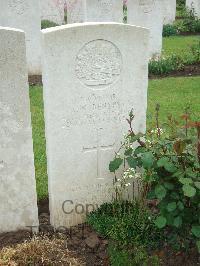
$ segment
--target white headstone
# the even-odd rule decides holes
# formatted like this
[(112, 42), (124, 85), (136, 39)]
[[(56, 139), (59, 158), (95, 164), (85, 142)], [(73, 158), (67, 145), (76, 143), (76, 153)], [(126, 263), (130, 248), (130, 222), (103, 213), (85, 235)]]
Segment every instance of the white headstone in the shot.
[(68, 23), (92, 22), (118, 22), (122, 23), (123, 21), (123, 1), (121, 0), (67, 0), (67, 5)]
[(113, 175), (109, 173), (108, 167), (120, 145), (123, 135), (128, 129), (126, 118), (133, 107), (135, 118), (134, 128), (136, 132), (145, 132), (147, 98), (148, 72), (148, 29), (117, 23), (83, 23), (64, 26), (43, 30), (43, 64), (44, 72), (43, 76), (46, 130), (49, 186), (51, 222), (54, 227), (75, 225), (83, 221), (84, 215), (76, 214), (82, 210), (81, 203), (86, 210), (87, 204), (98, 205), (110, 199), (111, 195), (110, 189), (113, 179)]
[(27, 56), (28, 67), (28, 71), (30, 75), (34, 75), (41, 74), (41, 62), (40, 60), (41, 48), (40, 36), (41, 22), (39, 4), (39, 0), (0, 0), (0, 26), (18, 28), (25, 31), (26, 36)]
[(196, 15), (196, 16), (200, 18), (200, 0), (186, 0), (186, 6), (189, 10), (193, 9)]
[(169, 24), (173, 24), (174, 20), (175, 22), (176, 14), (176, 0), (163, 0), (163, 9), (164, 21), (164, 25)]
[(128, 23), (131, 24), (148, 28), (150, 29), (149, 57), (157, 56), (161, 54), (162, 46), (162, 41), (163, 19), (162, 0), (130, 0), (127, 2), (128, 16)]
[(9, 28), (4, 28), (0, 27), (0, 111), (0, 186), (0, 233), (23, 229), (28, 229), (29, 226), (38, 226), (38, 215), (36, 193), (36, 188), (34, 170), (33, 145), (31, 127), (31, 122), (28, 87), (26, 66), (25, 49), (25, 37), (24, 32)]
[(40, 0), (41, 10), (41, 19), (44, 20), (48, 20), (57, 23), (58, 25), (62, 25), (64, 22), (64, 11), (65, 1), (67, 0)]

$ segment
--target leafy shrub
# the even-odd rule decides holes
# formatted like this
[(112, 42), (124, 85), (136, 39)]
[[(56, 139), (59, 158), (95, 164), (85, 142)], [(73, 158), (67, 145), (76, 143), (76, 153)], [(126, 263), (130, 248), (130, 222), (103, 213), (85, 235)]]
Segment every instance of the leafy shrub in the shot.
[(47, 20), (42, 20), (41, 23), (41, 29), (46, 29), (47, 28), (59, 26), (59, 25), (54, 22)]
[[(165, 124), (166, 130), (161, 129), (159, 121), (159, 105), (156, 106), (156, 129), (149, 131), (145, 135), (135, 134), (132, 125), (134, 118), (133, 112), (130, 113), (128, 121), (130, 128), (128, 135), (125, 138), (124, 143), (121, 148), (121, 155), (119, 152), (110, 164), (110, 170), (115, 173), (126, 162), (127, 167), (133, 168), (139, 170), (142, 177), (146, 184), (144, 187), (144, 192), (150, 191), (147, 194), (149, 198), (156, 200), (159, 214), (155, 221), (155, 225), (162, 230), (169, 238), (170, 244), (173, 244), (176, 249), (185, 248), (195, 241), (200, 252), (200, 122), (190, 122), (187, 108), (186, 113), (182, 116), (184, 123), (181, 124), (171, 116), (168, 117), (168, 123)], [(119, 159), (123, 162), (119, 165)]]
[(141, 247), (133, 247), (128, 249), (128, 248), (125, 249), (115, 243), (111, 243), (108, 248), (108, 251), (111, 265), (114, 266), (128, 266), (126, 265), (133, 266), (145, 266), (149, 265), (153, 266), (157, 266), (159, 265), (159, 261), (158, 257), (154, 256), (149, 256), (149, 255), (145, 249)]
[(200, 31), (200, 20), (196, 15), (194, 10), (188, 10), (186, 9), (183, 14), (183, 19), (179, 20), (175, 23), (176, 29), (177, 27), (178, 32), (183, 33), (189, 33), (187, 32), (194, 33), (199, 33)]
[(200, 61), (200, 41), (196, 43), (191, 46), (191, 50), (193, 57), (193, 62), (199, 63)]
[(165, 58), (166, 57), (157, 58), (159, 59), (154, 59), (150, 60), (149, 65), (149, 73), (152, 74), (157, 75), (168, 74), (176, 70), (180, 70), (184, 67), (182, 58), (179, 58), (181, 57), (174, 54), (173, 54), (169, 56)]
[(174, 25), (166, 24), (168, 25), (164, 25), (163, 28), (163, 34), (162, 32), (163, 37), (166, 37), (173, 36), (177, 35), (177, 29)]
[(116, 202), (103, 204), (99, 209), (91, 213), (87, 218), (87, 222), (100, 234), (111, 239), (116, 241), (122, 245), (132, 245), (136, 244), (144, 246), (153, 247), (157, 246), (160, 238), (159, 230), (155, 227), (154, 218), (147, 209), (147, 208), (136, 202), (124, 202), (114, 201)]

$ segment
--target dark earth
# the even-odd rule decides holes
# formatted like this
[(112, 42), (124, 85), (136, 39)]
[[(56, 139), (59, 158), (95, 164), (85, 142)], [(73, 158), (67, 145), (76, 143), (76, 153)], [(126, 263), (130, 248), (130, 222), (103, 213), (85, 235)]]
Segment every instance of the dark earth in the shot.
[(186, 77), (195, 76), (199, 76), (200, 74), (200, 63), (198, 63), (196, 64), (183, 66), (185, 67), (181, 70), (177, 70), (172, 72), (168, 74), (159, 75), (155, 75), (149, 74), (149, 78), (152, 79), (159, 79), (169, 77), (182, 77), (182, 76)]

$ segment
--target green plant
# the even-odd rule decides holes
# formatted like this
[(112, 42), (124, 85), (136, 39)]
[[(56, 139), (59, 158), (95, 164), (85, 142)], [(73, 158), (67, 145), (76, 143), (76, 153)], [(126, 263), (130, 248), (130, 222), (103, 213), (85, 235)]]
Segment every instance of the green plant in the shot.
[(197, 17), (194, 9), (188, 10), (190, 9), (185, 9), (183, 12), (182, 16), (183, 18), (175, 23), (176, 29), (177, 27), (178, 32), (183, 33), (188, 33), (188, 32), (192, 33), (196, 33), (200, 32), (200, 19)]
[(163, 28), (163, 34), (162, 32), (163, 37), (166, 37), (173, 36), (177, 35), (177, 30), (175, 26), (174, 25), (166, 24), (168, 25), (164, 25)]
[(193, 55), (194, 61), (196, 62), (200, 62), (200, 41), (196, 43), (191, 46), (191, 51)]
[(182, 69), (184, 65), (183, 64), (183, 60), (181, 57), (174, 54), (171, 55), (166, 57), (157, 58), (159, 59), (154, 59), (150, 60), (149, 65), (149, 74), (160, 75), (167, 74), (176, 70), (180, 70)]
[(42, 20), (41, 23), (41, 29), (46, 29), (47, 28), (59, 26), (59, 25), (54, 22), (47, 20)]
[(150, 256), (147, 252), (143, 247), (134, 247), (128, 248), (128, 247), (125, 249), (113, 242), (111, 242), (108, 248), (108, 252), (110, 260), (110, 264), (113, 266), (128, 266), (126, 265), (133, 266), (147, 266), (149, 265), (154, 266), (158, 266), (159, 264), (159, 260), (157, 256)]
[(157, 247), (161, 238), (159, 231), (156, 227), (154, 223), (155, 219), (148, 209), (139, 202), (117, 201), (113, 201), (115, 202), (103, 204), (100, 208), (93, 212), (89, 214), (87, 218), (87, 222), (100, 234), (105, 237), (107, 237), (112, 240), (117, 241), (120, 245), (124, 246), (129, 245), (137, 245), (147, 247)]
[[(142, 174), (145, 184), (143, 190), (143, 197), (153, 199), (157, 202), (158, 216), (155, 221), (155, 225), (170, 237), (170, 244), (175, 244), (176, 248), (186, 248), (191, 242), (195, 241), (200, 252), (200, 122), (191, 122), (189, 119), (188, 108), (182, 117), (185, 123), (181, 124), (171, 116), (168, 117), (168, 123), (165, 124), (166, 130), (161, 129), (159, 118), (159, 104), (156, 108), (155, 130), (151, 130), (144, 134), (134, 132), (132, 125), (134, 118), (133, 112), (131, 110), (128, 121), (130, 128), (129, 132), (125, 139), (124, 143), (121, 147), (121, 154), (117, 153), (114, 159), (110, 164), (110, 170), (117, 175), (116, 171), (123, 165), (118, 163), (120, 158), (127, 168), (134, 168), (137, 172), (140, 168), (140, 174)], [(129, 146), (125, 145), (128, 141)]]

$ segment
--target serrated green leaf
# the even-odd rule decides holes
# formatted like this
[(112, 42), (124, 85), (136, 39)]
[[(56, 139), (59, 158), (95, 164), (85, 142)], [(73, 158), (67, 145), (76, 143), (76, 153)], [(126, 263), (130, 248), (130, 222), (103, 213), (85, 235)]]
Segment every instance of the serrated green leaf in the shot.
[(145, 149), (147, 148), (143, 147), (140, 146), (136, 148), (134, 152), (135, 155), (141, 154), (145, 152), (147, 150)]
[(154, 161), (154, 157), (152, 152), (147, 152), (143, 154), (142, 154), (141, 158), (142, 164), (144, 168), (149, 169), (153, 166)]
[(165, 217), (164, 216), (161, 216), (157, 217), (155, 221), (155, 225), (160, 229), (164, 228), (166, 225), (167, 221)]
[(176, 228), (177, 226), (177, 228), (181, 226), (182, 224), (182, 217), (179, 216), (174, 219), (174, 223), (173, 223)]
[(164, 167), (166, 163), (167, 164), (169, 161), (170, 160), (166, 157), (163, 157), (157, 161), (157, 166), (160, 167)]
[(127, 149), (124, 153), (125, 156), (130, 156), (132, 154), (133, 150), (134, 149), (131, 148)]
[(190, 177), (195, 178), (196, 177), (196, 173), (192, 171), (192, 168), (188, 168), (187, 170), (186, 168), (186, 175)]
[(189, 185), (184, 185), (182, 189), (183, 189), (184, 193), (184, 195), (188, 197), (192, 197), (195, 196), (196, 192), (196, 189), (193, 187)]
[(164, 184), (165, 188), (167, 188), (169, 190), (173, 190), (174, 189), (174, 185), (172, 183), (166, 182)]
[(179, 177), (177, 178), (184, 176), (184, 172), (180, 170), (176, 171), (173, 175), (173, 177)]
[(200, 225), (196, 225), (191, 227), (193, 228), (191, 230), (194, 236), (197, 236), (195, 237), (200, 238)]
[(166, 216), (165, 214), (167, 221), (167, 225), (173, 225), (174, 221), (174, 215), (173, 217), (172, 213), (166, 213)]
[(176, 208), (177, 207), (176, 202), (170, 202), (172, 203), (168, 203), (167, 208), (168, 212), (173, 212)]
[(184, 205), (180, 200), (177, 204), (177, 206), (179, 210), (183, 210), (184, 209)]
[(200, 189), (200, 182), (196, 182), (194, 183), (197, 188)]
[(188, 185), (193, 183), (192, 179), (191, 178), (187, 178), (181, 177), (180, 179), (179, 177), (179, 182), (183, 184), (184, 185)]
[(171, 173), (173, 173), (177, 171), (177, 169), (173, 163), (170, 162), (164, 165), (165, 170), (166, 170)]
[(157, 185), (155, 188), (155, 194), (158, 199), (162, 199), (166, 196), (167, 192), (164, 186), (160, 185)]
[(109, 167), (110, 172), (115, 172), (118, 168), (119, 170), (119, 168), (122, 164), (123, 163), (123, 159), (119, 158), (115, 158), (114, 160), (110, 162)]
[(170, 195), (171, 198), (174, 199), (179, 199), (179, 194), (173, 191)]
[(165, 169), (166, 170), (171, 173), (176, 172), (177, 170), (177, 169), (172, 162), (171, 163), (167, 157), (163, 157), (157, 161), (157, 166), (160, 167), (164, 167)]
[(126, 160), (129, 166), (129, 167), (134, 168), (136, 168), (137, 164), (137, 160), (130, 156), (131, 157), (127, 157)]

